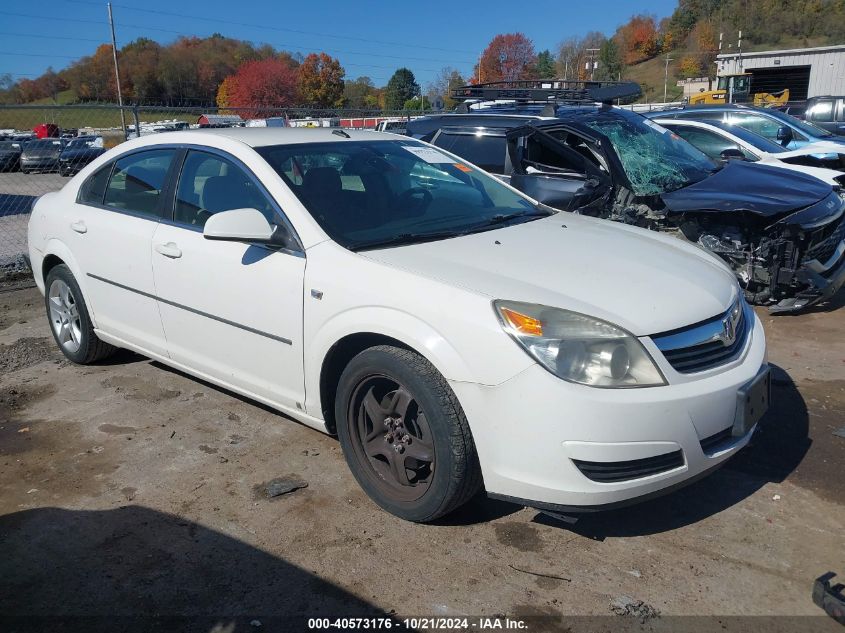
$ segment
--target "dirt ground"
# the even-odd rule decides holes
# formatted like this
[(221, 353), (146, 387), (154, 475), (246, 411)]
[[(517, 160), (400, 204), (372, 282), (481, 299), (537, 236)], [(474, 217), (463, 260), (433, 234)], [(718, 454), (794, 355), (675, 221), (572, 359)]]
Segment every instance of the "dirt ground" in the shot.
[[(799, 316), (774, 318), (761, 310), (776, 371), (774, 404), (752, 446), (707, 479), (664, 498), (566, 526), (535, 511), (481, 497), (437, 525), (414, 525), (385, 514), (367, 499), (348, 472), (337, 441), (246, 400), (126, 351), (99, 366), (79, 367), (65, 361), (51, 340), (40, 294), (33, 288), (0, 290), (0, 616), (22, 616), (17, 630), (25, 630), (26, 615), (111, 617), (188, 616), (210, 631), (293, 630), (268, 626), (273, 617), (296, 613), (314, 617), (382, 613), (398, 616), (556, 616), (545, 624), (570, 616), (603, 616), (589, 626), (608, 631), (624, 620), (646, 628), (680, 615), (720, 616), (718, 629), (748, 630), (752, 620), (723, 617), (740, 615), (819, 616), (811, 598), (813, 579), (830, 570), (845, 575), (845, 436), (845, 384), (845, 291), (831, 307)], [(305, 480), (309, 486), (271, 500), (265, 497), (262, 484), (285, 475)], [(795, 619), (813, 630), (843, 631), (830, 617)], [(782, 620), (760, 619), (759, 630), (774, 631)], [(618, 615), (620, 603), (632, 605), (633, 619)]]

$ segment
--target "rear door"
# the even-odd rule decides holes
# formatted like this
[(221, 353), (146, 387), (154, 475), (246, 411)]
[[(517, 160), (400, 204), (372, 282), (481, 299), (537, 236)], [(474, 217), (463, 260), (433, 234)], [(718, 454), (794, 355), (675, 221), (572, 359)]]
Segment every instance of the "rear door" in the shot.
[(156, 303), (151, 260), (151, 240), (159, 222), (166, 197), (166, 185), (177, 149), (163, 148), (130, 153), (101, 168), (86, 180), (68, 217), (67, 241), (86, 277), (84, 284), (86, 299), (98, 328), (124, 341), (159, 355), (166, 355), (161, 321)]
[(293, 251), (262, 245), (206, 240), (202, 232), (205, 222), (215, 213), (238, 208), (256, 208), (273, 224), (284, 224), (293, 232), (282, 211), (253, 174), (236, 158), (209, 150), (189, 149), (182, 162), (170, 216), (158, 226), (152, 240), (152, 265), (163, 325), (170, 357), (194, 371), (247, 391), (254, 395), (291, 408), (301, 407), (304, 399), (302, 332), (305, 256), (302, 250)]

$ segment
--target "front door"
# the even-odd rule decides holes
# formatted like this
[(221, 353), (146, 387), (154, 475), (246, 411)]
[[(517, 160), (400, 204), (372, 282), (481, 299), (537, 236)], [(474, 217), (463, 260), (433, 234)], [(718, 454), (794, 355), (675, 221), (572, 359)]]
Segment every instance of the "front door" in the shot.
[(281, 212), (254, 176), (238, 162), (218, 154), (189, 150), (185, 156), (176, 190), (172, 221), (162, 221), (152, 239), (153, 270), (162, 320), (170, 357), (190, 369), (284, 406), (298, 408), (304, 400), (302, 336), (304, 254), (257, 245), (206, 240), (201, 231), (210, 214), (238, 208), (257, 208), (275, 225), (281, 222)]

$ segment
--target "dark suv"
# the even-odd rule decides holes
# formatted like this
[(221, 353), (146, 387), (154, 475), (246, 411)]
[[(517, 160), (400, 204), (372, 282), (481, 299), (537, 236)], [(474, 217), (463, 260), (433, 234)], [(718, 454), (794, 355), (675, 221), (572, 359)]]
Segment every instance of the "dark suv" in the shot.
[(497, 103), (464, 113), (430, 116), (408, 122), (408, 134), (443, 148), (499, 176), (537, 200), (553, 207), (673, 233), (706, 248), (726, 261), (737, 276), (750, 302), (771, 306), (772, 311), (794, 311), (832, 296), (845, 282), (845, 200), (825, 182), (799, 173), (740, 161), (714, 162), (677, 135), (636, 113), (607, 105), (553, 106), (516, 101), (510, 104)]

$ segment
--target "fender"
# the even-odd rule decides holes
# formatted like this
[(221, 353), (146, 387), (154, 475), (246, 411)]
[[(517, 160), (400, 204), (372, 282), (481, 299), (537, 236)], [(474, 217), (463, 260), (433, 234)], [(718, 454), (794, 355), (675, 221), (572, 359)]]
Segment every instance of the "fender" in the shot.
[[(45, 245), (41, 260), (37, 265), (38, 270), (33, 269), (33, 274), (39, 279), (43, 279), (43, 261), (50, 255), (54, 255), (62, 260), (68, 267), (74, 276), (79, 285), (86, 303), (91, 320), (95, 328), (97, 328), (96, 307), (92, 305), (88, 298), (90, 294), (87, 287), (88, 283), (88, 278), (84, 275), (75, 258), (66, 244), (57, 238), (49, 238)], [(34, 269), (37, 263), (33, 262)]]
[[(447, 380), (466, 382), (490, 382), (495, 385), (520, 372), (524, 367), (506, 363), (493, 367), (487, 376), (478, 376), (445, 336), (417, 317), (395, 308), (376, 306), (348, 309), (332, 317), (309, 337), (306, 330), (304, 367), (305, 371), (306, 410), (311, 415), (322, 417), (320, 397), (320, 377), (324, 361), (332, 347), (340, 340), (349, 335), (369, 333), (393, 338), (424, 356)], [(522, 354), (525, 366), (532, 364), (528, 355)]]

